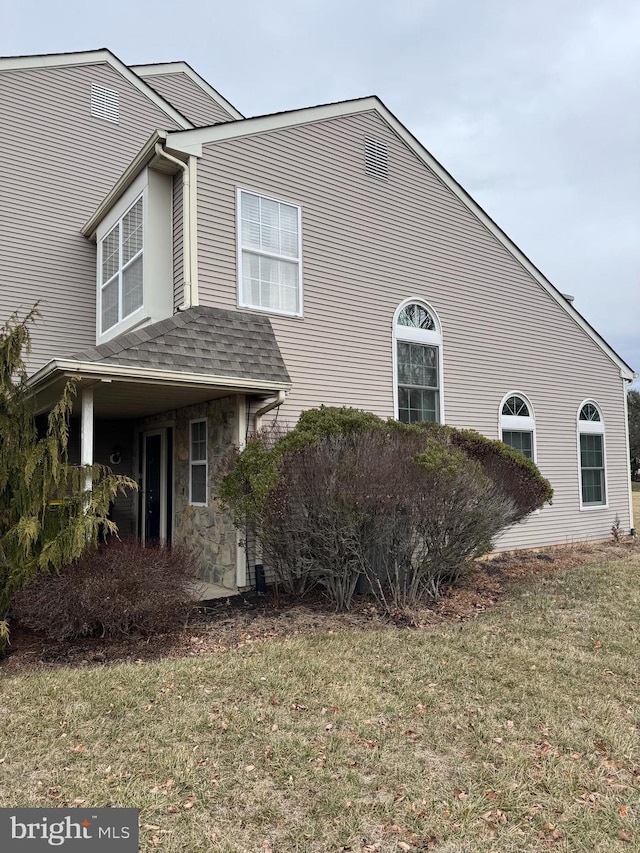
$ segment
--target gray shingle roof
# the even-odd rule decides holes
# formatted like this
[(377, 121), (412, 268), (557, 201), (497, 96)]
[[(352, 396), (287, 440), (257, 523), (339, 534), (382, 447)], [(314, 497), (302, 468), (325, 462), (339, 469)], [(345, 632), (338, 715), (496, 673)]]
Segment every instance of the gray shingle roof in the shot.
[(279, 385), (291, 382), (268, 317), (237, 311), (201, 306), (196, 306), (167, 319), (119, 336), (108, 342), (76, 354), (72, 357), (78, 360), (207, 375), (273, 382)]

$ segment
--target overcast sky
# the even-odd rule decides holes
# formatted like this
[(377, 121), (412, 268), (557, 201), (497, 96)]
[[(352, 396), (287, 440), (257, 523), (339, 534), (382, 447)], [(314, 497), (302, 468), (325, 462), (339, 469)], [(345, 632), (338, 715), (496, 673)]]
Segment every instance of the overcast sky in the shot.
[(83, 2), (5, 0), (0, 19), (0, 55), (60, 52), (108, 47), (127, 64), (185, 59), (246, 116), (373, 94), (377, 94), (562, 292), (574, 294), (576, 307), (637, 372), (640, 368), (640, 0), (386, 0), (273, 0), (153, 2), (146, 0), (114, 0), (100, 7)]

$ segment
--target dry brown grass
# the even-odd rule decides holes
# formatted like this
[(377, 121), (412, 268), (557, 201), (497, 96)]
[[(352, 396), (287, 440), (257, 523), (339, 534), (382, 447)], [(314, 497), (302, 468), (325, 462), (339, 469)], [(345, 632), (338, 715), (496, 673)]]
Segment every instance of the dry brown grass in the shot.
[[(631, 546), (613, 561), (613, 550), (603, 550), (598, 561), (515, 581), (508, 595), (480, 618), (444, 620), (416, 629), (353, 630), (252, 642), (249, 636), (227, 651), (136, 664), (37, 669), (4, 678), (0, 685), (0, 805), (126, 805), (141, 808), (142, 850), (301, 853), (332, 851), (514, 851), (616, 851), (640, 848), (640, 714), (638, 705), (640, 644), (640, 549)], [(483, 611), (472, 597), (469, 614)]]

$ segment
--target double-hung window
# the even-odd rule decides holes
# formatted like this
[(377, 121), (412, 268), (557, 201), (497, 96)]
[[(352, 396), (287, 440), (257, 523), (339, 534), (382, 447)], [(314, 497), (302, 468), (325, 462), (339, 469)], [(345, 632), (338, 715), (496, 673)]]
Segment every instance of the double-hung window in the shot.
[(501, 440), (506, 444), (519, 451), (528, 458), (535, 462), (535, 421), (531, 404), (520, 393), (512, 392), (503, 399), (500, 408), (500, 432)]
[(207, 506), (207, 423), (206, 419), (190, 421), (190, 505)]
[(143, 199), (141, 195), (131, 206), (105, 236), (100, 243), (100, 330), (104, 333), (143, 306)]
[(586, 401), (580, 407), (578, 417), (579, 465), (580, 474), (581, 506), (585, 508), (602, 506), (606, 505), (606, 480), (604, 434), (604, 424), (600, 410), (594, 402)]
[(441, 344), (442, 338), (438, 319), (432, 309), (418, 301), (408, 301), (399, 307), (394, 325), (395, 357), (395, 388), (397, 419), (405, 423), (422, 422), (442, 422)]
[(239, 298), (240, 306), (293, 316), (302, 316), (301, 255), (301, 210), (297, 206), (239, 189), (238, 194), (238, 236)]

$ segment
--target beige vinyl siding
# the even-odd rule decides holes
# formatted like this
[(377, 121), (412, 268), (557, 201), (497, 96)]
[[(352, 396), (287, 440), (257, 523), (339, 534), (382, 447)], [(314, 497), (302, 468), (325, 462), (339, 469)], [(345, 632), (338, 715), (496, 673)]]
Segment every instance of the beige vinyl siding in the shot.
[(183, 173), (180, 171), (173, 176), (173, 273), (174, 295), (174, 308), (183, 303), (184, 297), (183, 252)]
[[(66, 356), (95, 344), (96, 288), (96, 247), (80, 234), (80, 229), (155, 128), (176, 128), (175, 122), (105, 62), (92, 65), (5, 71), (0, 74), (0, 125), (4, 152), (9, 152), (10, 166), (4, 169), (0, 201), (0, 319), (4, 319), (16, 309), (26, 310), (39, 300), (41, 317), (34, 331), (34, 347), (30, 365), (33, 370), (54, 357)], [(92, 82), (119, 92), (120, 121), (115, 123), (91, 117), (90, 104)]]
[(143, 79), (195, 126), (204, 126), (231, 120), (235, 118), (229, 113), (216, 101), (186, 74), (182, 72), (154, 75), (144, 75)]
[[(472, 428), (498, 439), (498, 407), (505, 393), (517, 389), (529, 397), (536, 413), (538, 465), (556, 489), (554, 503), (502, 538), (501, 547), (529, 546), (608, 536), (617, 511), (624, 529), (630, 528), (622, 404), (623, 385), (617, 367), (461, 202), (372, 112), (206, 145), (199, 166), (199, 282), (201, 303), (237, 308), (236, 231), (236, 190), (238, 186), (302, 206), (304, 318), (270, 317), (294, 387), (280, 413), (280, 421), (295, 422), (301, 410), (322, 404), (355, 406), (393, 417), (392, 317), (399, 302), (413, 295), (431, 304), (442, 322), (446, 421), (455, 426)], [(578, 404), (585, 398), (594, 398), (603, 410), (606, 427), (608, 509), (579, 511), (576, 421)], [(389, 180), (385, 182), (366, 176), (364, 166), (364, 135), (372, 135), (388, 144)]]

